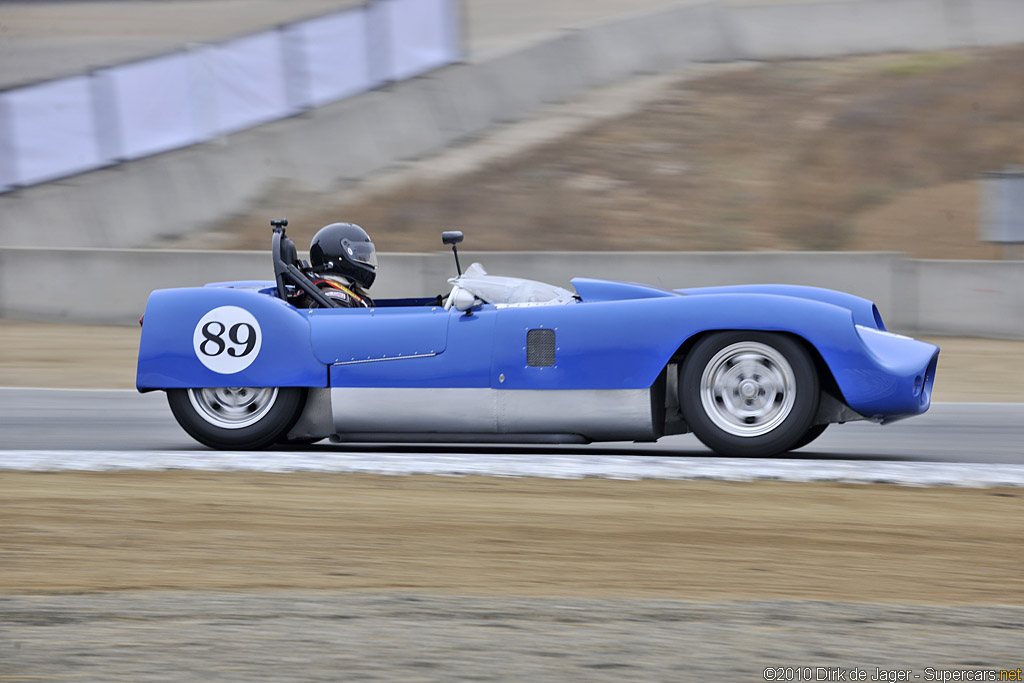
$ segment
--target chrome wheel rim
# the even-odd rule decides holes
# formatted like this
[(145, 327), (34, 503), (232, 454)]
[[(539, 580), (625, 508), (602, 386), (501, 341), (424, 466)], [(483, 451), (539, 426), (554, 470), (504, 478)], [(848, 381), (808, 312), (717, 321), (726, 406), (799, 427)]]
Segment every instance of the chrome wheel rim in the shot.
[(190, 401), (197, 414), (210, 424), (225, 429), (238, 429), (253, 425), (265, 416), (275, 403), (278, 395), (278, 388), (225, 387), (213, 388), (189, 389), (188, 393)]
[(771, 432), (784, 422), (793, 410), (796, 396), (796, 378), (791, 366), (780, 352), (768, 345), (756, 342), (740, 342), (728, 346), (717, 353), (706, 365), (701, 378), (701, 400), (704, 411), (716, 426), (731, 435), (742, 437), (757, 437)]

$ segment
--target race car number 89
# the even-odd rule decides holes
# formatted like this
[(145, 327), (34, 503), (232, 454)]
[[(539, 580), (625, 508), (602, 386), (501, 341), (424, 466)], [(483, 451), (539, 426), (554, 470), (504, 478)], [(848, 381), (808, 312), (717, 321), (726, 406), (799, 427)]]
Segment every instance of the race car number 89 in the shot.
[(234, 374), (247, 368), (256, 358), (260, 350), (262, 338), (260, 325), (254, 316), (244, 309), (234, 306), (222, 306), (210, 311), (200, 319), (194, 331), (193, 342), (195, 354), (202, 364), (211, 370), (220, 374)]

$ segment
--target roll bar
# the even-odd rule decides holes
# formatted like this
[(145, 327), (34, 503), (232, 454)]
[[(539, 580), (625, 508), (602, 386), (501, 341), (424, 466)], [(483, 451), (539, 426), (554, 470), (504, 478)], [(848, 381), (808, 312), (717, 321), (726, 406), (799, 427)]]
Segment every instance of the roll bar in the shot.
[(302, 289), (323, 308), (334, 308), (339, 307), (338, 303), (324, 295), (320, 290), (298, 266), (298, 260), (297, 251), (293, 241), (286, 236), (287, 219), (271, 220), (273, 234), (272, 239), (272, 258), (278, 295), (282, 300), (287, 301), (287, 286), (288, 282)]

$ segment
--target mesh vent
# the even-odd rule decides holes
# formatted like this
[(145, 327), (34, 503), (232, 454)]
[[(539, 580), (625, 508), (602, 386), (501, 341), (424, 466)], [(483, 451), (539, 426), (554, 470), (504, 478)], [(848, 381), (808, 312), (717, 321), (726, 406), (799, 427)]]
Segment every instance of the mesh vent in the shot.
[(550, 329), (532, 329), (527, 332), (527, 364), (532, 367), (553, 367), (555, 363), (555, 331)]

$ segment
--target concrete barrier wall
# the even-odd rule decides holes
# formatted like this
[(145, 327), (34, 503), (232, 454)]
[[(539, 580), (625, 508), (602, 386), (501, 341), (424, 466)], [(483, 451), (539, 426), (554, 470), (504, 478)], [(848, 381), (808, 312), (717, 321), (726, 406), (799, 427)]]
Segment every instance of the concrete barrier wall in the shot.
[(955, 5), (950, 21), (965, 23), (970, 31), (972, 44), (983, 45), (995, 45), (1022, 41), (1020, 33), (1024, 23), (1024, 4), (1018, 0), (959, 0)]
[(1019, 0), (849, 0), (832, 2), (767, 5), (721, 5), (716, 2), (673, 7), (568, 31), (554, 38), (479, 63), (455, 65), (400, 84), (204, 144), (0, 195), (0, 246), (141, 247), (164, 235), (201, 230), (247, 205), (275, 183), (285, 182), (300, 190), (323, 191), (400, 161), (427, 154), (496, 124), (521, 119), (545, 103), (564, 100), (588, 88), (641, 74), (674, 68), (691, 61), (812, 57), (893, 50), (915, 50), (1024, 41), (1024, 3)]
[(919, 51), (964, 45), (956, 29), (947, 22), (943, 4), (929, 0), (849, 0), (845, 2), (807, 3), (774, 6), (768, 5), (738, 6), (731, 11), (730, 16), (739, 55), (749, 59), (795, 58), (819, 58), (848, 54), (906, 50)]
[[(520, 276), (568, 287), (571, 277), (593, 277), (642, 282), (672, 288), (734, 284), (779, 283), (825, 287), (853, 293), (875, 301), (891, 329), (914, 334), (937, 334), (1024, 339), (1024, 261), (1007, 262), (910, 260), (891, 253), (622, 253), (604, 252), (562, 253), (464, 252), (461, 263), (481, 262), (491, 274)], [(271, 279), (270, 252), (247, 252), (0, 248), (0, 317), (52, 321), (119, 324), (134, 323), (143, 312), (148, 294), (154, 289), (202, 285), (211, 281)], [(378, 298), (429, 296), (448, 291), (447, 279), (455, 275), (454, 261), (449, 251), (429, 254), (381, 254), (379, 274), (372, 292)]]
[(921, 260), (908, 262), (905, 266), (911, 277), (906, 278), (907, 328), (945, 334), (1000, 338), (1024, 338), (1024, 262), (953, 261)]

